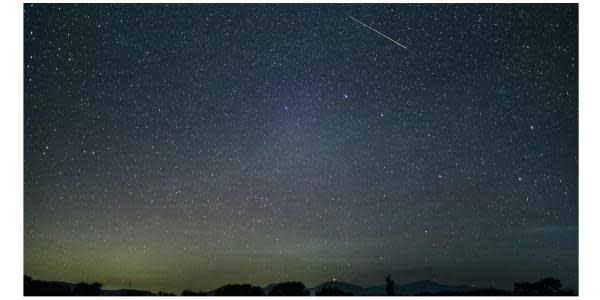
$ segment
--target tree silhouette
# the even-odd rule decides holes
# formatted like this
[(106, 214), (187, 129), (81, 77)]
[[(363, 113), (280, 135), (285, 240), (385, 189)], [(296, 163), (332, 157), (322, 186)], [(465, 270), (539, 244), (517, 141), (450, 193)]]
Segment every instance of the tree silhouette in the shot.
[(42, 281), (38, 280), (34, 280), (25, 274), (24, 279), (24, 296), (63, 296), (70, 295), (72, 290), (67, 286), (51, 282)]
[(191, 290), (184, 290), (181, 292), (181, 296), (207, 296), (207, 294), (205, 292), (201, 291), (195, 292)]
[(285, 282), (283, 283), (279, 283), (273, 286), (269, 292), (268, 296), (309, 296), (311, 292), (307, 290), (302, 282)]
[(27, 293), (33, 292), (32, 286), (33, 288), (33, 279), (30, 277), (26, 275), (24, 275), (24, 296), (34, 296)]
[(558, 279), (551, 277), (547, 278), (545, 278), (540, 281), (536, 283), (539, 290), (546, 294), (555, 294), (559, 293), (562, 286), (561, 281)]
[(223, 286), (218, 289), (215, 294), (217, 296), (264, 296), (261, 288), (256, 286), (252, 286), (249, 284), (230, 284)]
[(320, 290), (321, 291), (316, 292), (316, 296), (353, 296), (353, 294), (348, 292), (345, 292), (340, 289), (337, 287), (325, 287)]
[(389, 296), (394, 296), (394, 282), (395, 281), (391, 280), (391, 274), (390, 274), (386, 276), (386, 295)]

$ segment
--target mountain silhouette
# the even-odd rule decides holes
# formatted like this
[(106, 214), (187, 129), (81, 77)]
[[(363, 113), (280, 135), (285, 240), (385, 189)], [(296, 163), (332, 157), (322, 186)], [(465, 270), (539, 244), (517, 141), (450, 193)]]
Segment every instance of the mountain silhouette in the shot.
[(420, 293), (426, 292), (430, 293), (449, 292), (461, 292), (473, 290), (475, 289), (471, 287), (466, 285), (446, 285), (442, 284), (429, 280), (420, 280), (410, 284), (400, 285), (396, 286), (394, 290), (397, 295), (414, 295)]
[(336, 287), (344, 292), (352, 294), (356, 296), (362, 296), (373, 295), (368, 293), (366, 289), (360, 286), (354, 284), (343, 282), (336, 281), (338, 282), (329, 281), (308, 289), (311, 291), (311, 295), (315, 295), (319, 291), (324, 288), (332, 288)]

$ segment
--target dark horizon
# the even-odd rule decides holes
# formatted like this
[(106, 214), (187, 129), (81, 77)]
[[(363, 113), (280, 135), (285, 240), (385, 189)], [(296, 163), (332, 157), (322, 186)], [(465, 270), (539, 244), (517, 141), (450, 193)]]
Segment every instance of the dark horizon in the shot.
[[(200, 288), (199, 285), (186, 287), (182, 286), (178, 289), (154, 289), (150, 287), (144, 287), (136, 286), (135, 282), (131, 281), (111, 282), (112, 281), (105, 282), (101, 280), (60, 280), (56, 278), (45, 278), (31, 277), (35, 280), (40, 280), (50, 282), (64, 282), (74, 284), (82, 282), (86, 283), (99, 282), (102, 284), (102, 289), (109, 290), (120, 290), (127, 289), (156, 292), (160, 291), (178, 294), (184, 290), (202, 291), (207, 292), (213, 291), (228, 284), (249, 284), (263, 288), (270, 286), (268, 285), (289, 281), (298, 281), (306, 284), (306, 288), (315, 288), (325, 283), (335, 283), (342, 284), (347, 283), (359, 286), (365, 288), (369, 288), (381, 286), (385, 286), (385, 278), (381, 279), (377, 282), (365, 284), (358, 282), (349, 281), (335, 277), (312, 283), (298, 279), (292, 279), (280, 280), (276, 279), (263, 283), (259, 283), (250, 281), (230, 282), (224, 282), (215, 286), (206, 288)], [(547, 274), (539, 277), (526, 278), (515, 276), (519, 280), (513, 280), (512, 283), (503, 285), (494, 285), (494, 283), (486, 285), (477, 285), (472, 283), (456, 281), (441, 281), (432, 279), (429, 277), (425, 277), (413, 280), (403, 281), (395, 280), (396, 285), (408, 285), (420, 282), (432, 282), (443, 285), (454, 286), (465, 286), (474, 289), (497, 289), (509, 291), (513, 289), (516, 282), (532, 282), (541, 278), (552, 277)], [(563, 286), (564, 290), (571, 290), (578, 291), (578, 286), (573, 286), (565, 285), (563, 281)], [(389, 273), (395, 278), (405, 278), (400, 274), (395, 274)], [(24, 274), (27, 276), (32, 274)]]
[(143, 290), (180, 291), (185, 288), (208, 290), (224, 283), (245, 282), (260, 285), (298, 279), (309, 287), (334, 278), (368, 287), (382, 281), (382, 275), (391, 274), (399, 284), (424, 279), (450, 284), (462, 284), (510, 289), (514, 283), (555, 276), (568, 288), (578, 288), (578, 4), (327, 4), (24, 4), (24, 272), (36, 279), (97, 282), (110, 286), (131, 282)]
[(262, 286), (249, 283), (227, 283), (211, 290), (185, 289), (179, 291), (155, 291), (138, 289), (133, 286), (122, 288), (107, 288), (101, 283), (46, 281), (41, 281), (25, 275), (25, 296), (31, 296), (138, 296), (319, 296), (334, 292), (338, 296), (478, 296), (578, 296), (578, 290), (564, 287), (560, 279), (552, 277), (543, 278), (534, 282), (514, 282), (512, 289), (505, 289), (494, 287), (480, 287), (465, 285), (450, 285), (429, 280), (420, 280), (405, 284), (397, 284), (389, 273), (384, 284), (369, 286), (362, 286), (351, 283), (339, 281), (334, 279), (312, 286), (307, 286), (300, 281), (273, 282), (267, 285)]

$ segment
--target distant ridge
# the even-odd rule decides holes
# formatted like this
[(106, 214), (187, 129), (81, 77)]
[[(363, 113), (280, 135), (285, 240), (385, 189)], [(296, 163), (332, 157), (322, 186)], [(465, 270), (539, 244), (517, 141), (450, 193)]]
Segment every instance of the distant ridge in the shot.
[(442, 284), (429, 280), (420, 280), (410, 284), (400, 285), (395, 286), (395, 293), (398, 295), (413, 295), (426, 292), (430, 293), (451, 292), (462, 292), (474, 290), (475, 289), (471, 287), (466, 285), (448, 285)]
[(357, 296), (380, 295), (378, 294), (373, 294), (369, 293), (368, 289), (362, 287), (354, 284), (343, 282), (336, 282), (330, 281), (321, 284), (309, 289), (311, 295), (315, 295), (315, 293), (319, 291), (323, 288), (330, 287), (336, 287), (345, 292), (353, 293), (352, 294)]

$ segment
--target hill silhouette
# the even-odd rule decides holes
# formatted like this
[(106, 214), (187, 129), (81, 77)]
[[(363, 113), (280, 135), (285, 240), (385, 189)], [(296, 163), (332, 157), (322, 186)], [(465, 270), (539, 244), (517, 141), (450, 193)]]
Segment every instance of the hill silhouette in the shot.
[(280, 284), (271, 285), (268, 294), (270, 296), (308, 296), (312, 293), (305, 288), (304, 284), (300, 282), (285, 282)]
[(339, 288), (337, 287), (325, 287), (317, 291), (315, 295), (318, 296), (353, 296), (353, 294), (349, 292), (345, 292)]
[(316, 295), (320, 290), (325, 289), (331, 289), (336, 288), (343, 292), (358, 296), (371, 295), (362, 287), (354, 284), (343, 282), (336, 281), (338, 282), (329, 281), (321, 284), (315, 287), (310, 289), (312, 295)]

